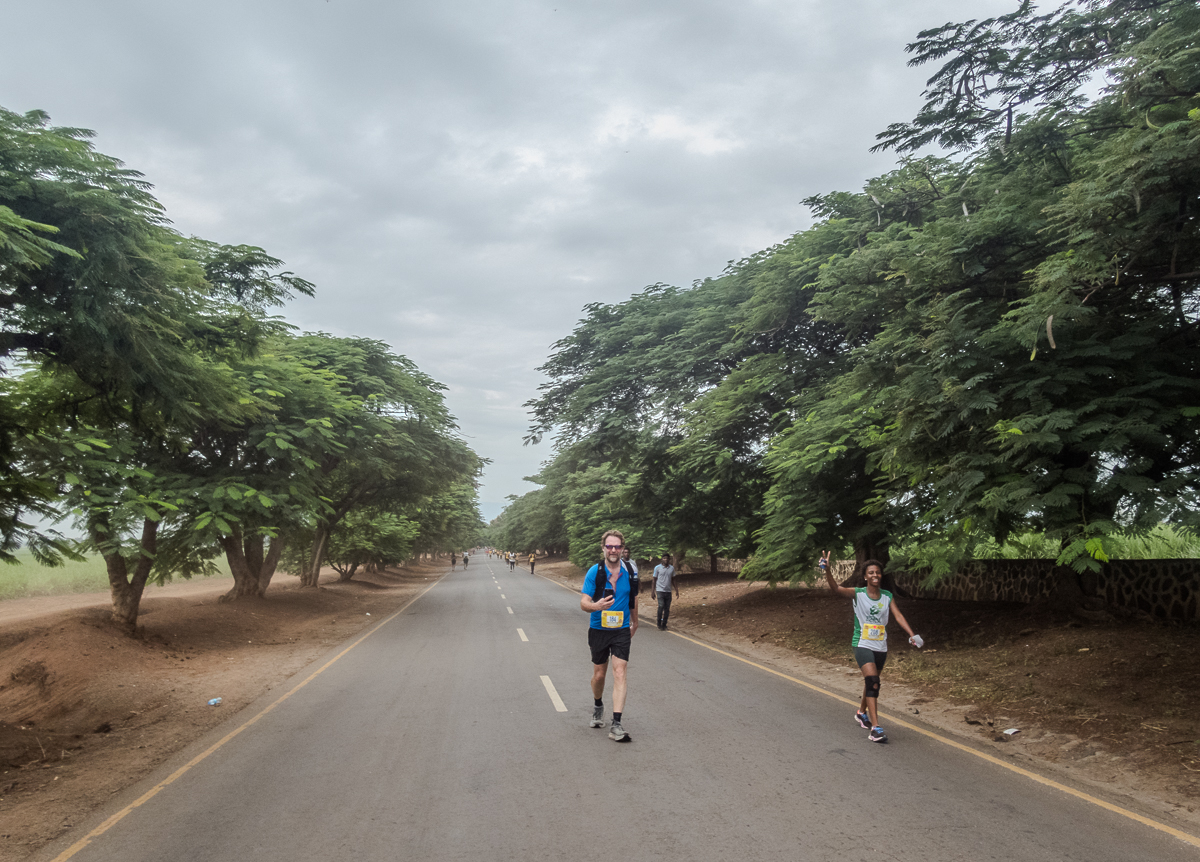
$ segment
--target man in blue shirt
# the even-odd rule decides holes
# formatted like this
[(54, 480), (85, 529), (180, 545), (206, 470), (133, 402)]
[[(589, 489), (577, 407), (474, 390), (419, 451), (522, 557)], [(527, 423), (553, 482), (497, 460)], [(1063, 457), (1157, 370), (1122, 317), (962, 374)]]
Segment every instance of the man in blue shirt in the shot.
[[(603, 565), (596, 564), (587, 572), (582, 589), (581, 610), (590, 613), (589, 643), (593, 665), (591, 684), (594, 700), (594, 710), (590, 726), (596, 728), (604, 727), (602, 699), (608, 666), (611, 660), (614, 675), (613, 716), (609, 737), (619, 743), (632, 740), (621, 724), (627, 688), (626, 674), (632, 637), (638, 626), (636, 595), (632, 595), (630, 571), (621, 560), (624, 543), (623, 533), (610, 529), (602, 536)], [(598, 600), (593, 599), (598, 578), (606, 578), (603, 596)]]

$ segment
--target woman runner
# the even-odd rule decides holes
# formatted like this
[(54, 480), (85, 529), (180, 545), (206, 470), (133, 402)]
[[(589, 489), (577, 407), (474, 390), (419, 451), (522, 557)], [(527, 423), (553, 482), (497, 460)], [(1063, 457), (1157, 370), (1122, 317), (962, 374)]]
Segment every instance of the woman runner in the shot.
[(830, 588), (840, 595), (851, 598), (855, 617), (855, 628), (852, 643), (856, 659), (864, 678), (864, 693), (855, 719), (861, 727), (869, 730), (868, 740), (877, 743), (887, 743), (887, 735), (879, 724), (877, 710), (877, 701), (880, 688), (880, 674), (887, 658), (886, 626), (892, 614), (909, 636), (909, 642), (918, 648), (924, 645), (922, 639), (916, 635), (898, 608), (891, 593), (881, 589), (882, 564), (875, 560), (867, 560), (864, 566), (864, 577), (868, 586), (857, 588), (839, 586), (831, 571), (830, 553), (826, 550), (818, 563)]

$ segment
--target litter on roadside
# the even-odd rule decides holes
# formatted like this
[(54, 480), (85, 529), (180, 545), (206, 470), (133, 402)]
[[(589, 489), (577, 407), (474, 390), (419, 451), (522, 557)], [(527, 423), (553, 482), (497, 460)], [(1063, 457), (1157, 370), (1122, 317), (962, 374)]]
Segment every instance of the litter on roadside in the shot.
[(218, 697), (211, 699), (207, 702), (209, 706), (219, 706), (222, 702), (222, 698)]

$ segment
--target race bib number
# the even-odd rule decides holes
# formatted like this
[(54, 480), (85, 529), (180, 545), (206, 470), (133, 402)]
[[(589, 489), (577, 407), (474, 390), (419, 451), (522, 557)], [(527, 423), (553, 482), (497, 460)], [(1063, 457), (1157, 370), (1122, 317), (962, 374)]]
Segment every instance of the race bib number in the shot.
[(861, 640), (880, 641), (885, 640), (885, 626), (877, 624), (864, 624), (862, 628)]
[(624, 611), (606, 610), (601, 612), (601, 622), (602, 628), (611, 629), (623, 628), (624, 616)]

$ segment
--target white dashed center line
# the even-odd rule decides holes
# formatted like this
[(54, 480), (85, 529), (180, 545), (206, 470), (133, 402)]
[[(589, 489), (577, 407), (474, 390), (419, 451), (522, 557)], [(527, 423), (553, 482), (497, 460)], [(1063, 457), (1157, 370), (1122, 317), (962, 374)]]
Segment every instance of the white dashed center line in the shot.
[(508, 613), (512, 614), (514, 613), (511, 607), (507, 607)]
[(543, 675), (540, 678), (557, 712), (566, 712), (568, 711), (566, 706), (558, 694), (549, 676)]
[(517, 628), (517, 631), (522, 642), (528, 642), (529, 640), (522, 628)]

